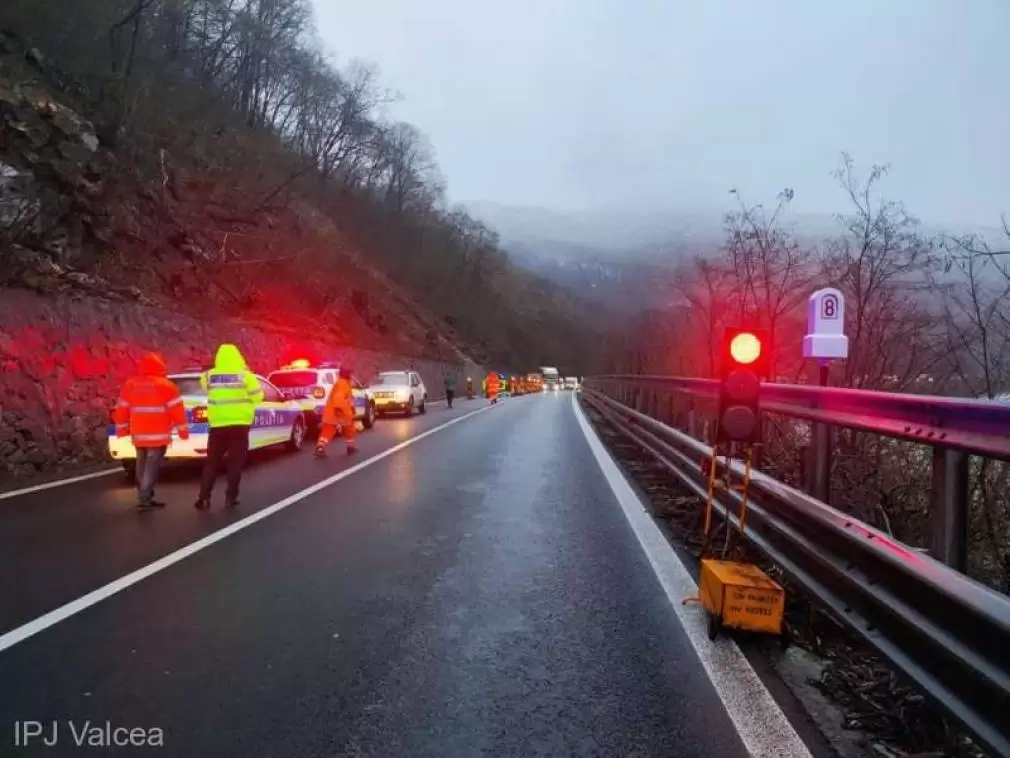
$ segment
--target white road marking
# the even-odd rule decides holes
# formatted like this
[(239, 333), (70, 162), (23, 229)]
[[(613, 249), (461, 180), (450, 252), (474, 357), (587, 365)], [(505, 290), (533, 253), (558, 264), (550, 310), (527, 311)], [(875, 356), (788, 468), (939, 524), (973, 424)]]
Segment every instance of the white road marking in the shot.
[(51, 481), (20, 489), (8, 491), (0, 492), (0, 501), (36, 492), (54, 488), (65, 485), (93, 479), (115, 473), (122, 473), (123, 468), (111, 468), (69, 478)]
[(421, 433), (331, 476), (276, 503), (250, 515), (130, 573), (0, 636), (0, 653), (173, 565), (294, 504), (365, 468), (457, 423), (489, 410), (489, 406), (485, 406)]
[(601, 441), (573, 395), (572, 404), (581, 428), (602, 472), (625, 515), (702, 664), (747, 750), (753, 758), (812, 758), (809, 750), (739, 648), (733, 640), (723, 637), (712, 643), (707, 636), (707, 619), (699, 606), (683, 606), (683, 598), (697, 594), (698, 586)]

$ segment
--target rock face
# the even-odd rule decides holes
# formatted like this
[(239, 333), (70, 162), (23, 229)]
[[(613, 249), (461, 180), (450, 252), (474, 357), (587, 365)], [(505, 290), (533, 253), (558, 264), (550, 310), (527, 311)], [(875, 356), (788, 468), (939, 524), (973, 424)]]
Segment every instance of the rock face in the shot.
[(461, 388), (468, 373), (476, 378), (482, 369), (466, 361), (452, 363), (420, 360), (319, 342), (309, 334), (272, 332), (233, 322), (205, 324), (180, 313), (147, 306), (90, 299), (45, 298), (26, 291), (0, 288), (0, 476), (26, 477), (50, 468), (98, 462), (107, 459), (106, 427), (122, 382), (133, 373), (142, 354), (156, 350), (166, 361), (170, 372), (210, 365), (218, 344), (226, 342), (238, 345), (252, 369), (263, 375), (275, 369), (285, 358), (302, 351), (351, 366), (356, 375), (366, 382), (376, 371), (408, 367), (420, 372), (431, 396), (440, 396), (444, 374), (451, 373)]

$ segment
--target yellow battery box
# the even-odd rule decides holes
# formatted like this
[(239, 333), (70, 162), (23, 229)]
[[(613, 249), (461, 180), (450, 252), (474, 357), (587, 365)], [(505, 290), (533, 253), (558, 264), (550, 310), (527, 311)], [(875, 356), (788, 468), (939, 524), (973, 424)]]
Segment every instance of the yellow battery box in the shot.
[(782, 634), (785, 599), (784, 590), (755, 565), (744, 563), (703, 559), (701, 563), (699, 590), (700, 601), (709, 615), (709, 636), (714, 639), (720, 627), (778, 635)]

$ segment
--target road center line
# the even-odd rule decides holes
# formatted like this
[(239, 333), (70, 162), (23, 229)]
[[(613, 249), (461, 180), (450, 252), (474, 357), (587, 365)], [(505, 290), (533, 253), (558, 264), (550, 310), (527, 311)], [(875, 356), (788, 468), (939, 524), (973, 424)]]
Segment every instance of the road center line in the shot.
[(331, 476), (280, 501), (216, 531), (157, 560), (0, 636), (0, 653), (171, 566), (296, 503), (365, 468), (457, 423), (489, 410), (492, 406), (484, 406), (419, 434)]
[(577, 419), (597, 462), (649, 561), (655, 574), (748, 752), (754, 758), (811, 758), (811, 754), (734, 640), (725, 637), (711, 643), (707, 636), (707, 621), (700, 607), (683, 605), (683, 598), (698, 594), (696, 583), (643, 504), (587, 419), (573, 393), (572, 403)]

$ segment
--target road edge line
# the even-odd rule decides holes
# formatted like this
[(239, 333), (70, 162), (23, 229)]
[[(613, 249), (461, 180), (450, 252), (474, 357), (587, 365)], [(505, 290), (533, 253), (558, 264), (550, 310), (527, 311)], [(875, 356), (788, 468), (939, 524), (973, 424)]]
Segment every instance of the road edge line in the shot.
[(66, 485), (93, 479), (119, 472), (122, 472), (122, 468), (109, 468), (98, 471), (67, 478), (50, 481), (15, 490), (0, 491), (0, 501)]
[(712, 642), (707, 637), (707, 619), (697, 606), (684, 606), (683, 598), (697, 594), (698, 587), (688, 570), (654, 520), (650, 510), (641, 500), (587, 418), (574, 394), (572, 407), (589, 447), (634, 533), (692, 646), (745, 747), (753, 758), (812, 758), (812, 754), (734, 640), (724, 637)]
[(489, 410), (492, 406), (484, 406), (425, 431), (285, 498), (158, 559), (74, 600), (0, 635), (0, 654), (12, 647), (189, 557), (302, 500), (369, 466), (445, 429)]

